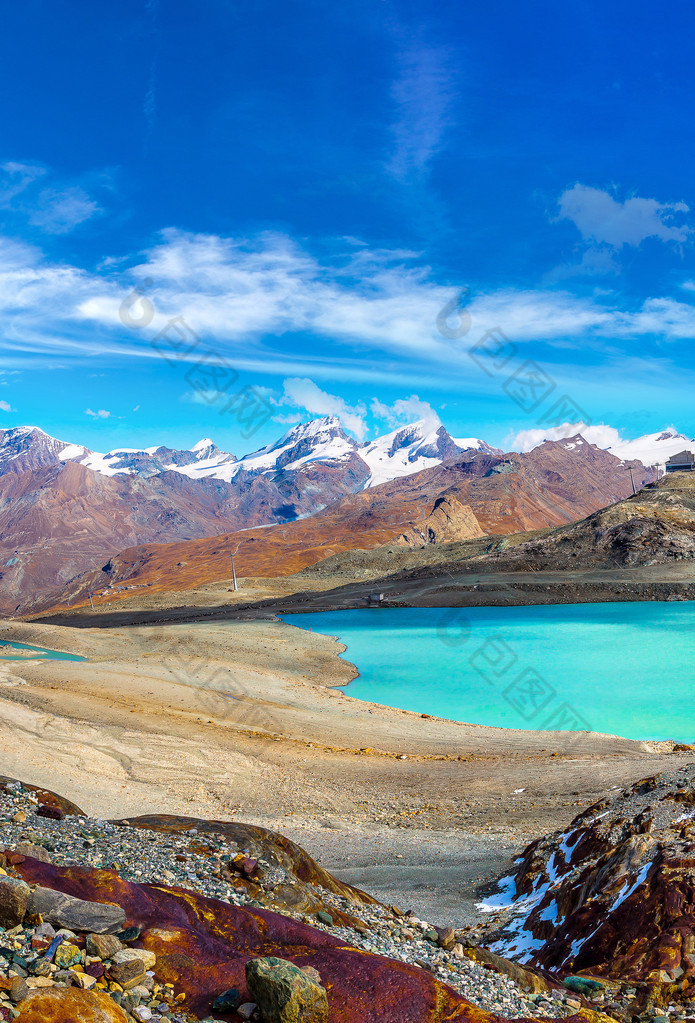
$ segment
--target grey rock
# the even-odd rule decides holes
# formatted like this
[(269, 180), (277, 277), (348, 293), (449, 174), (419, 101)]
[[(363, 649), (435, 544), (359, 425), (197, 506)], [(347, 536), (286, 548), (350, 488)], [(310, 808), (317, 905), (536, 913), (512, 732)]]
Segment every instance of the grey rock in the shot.
[(54, 926), (67, 928), (81, 932), (90, 932), (96, 934), (107, 934), (121, 929), (126, 919), (125, 911), (119, 906), (82, 900), (48, 888), (38, 887), (30, 895), (27, 911), (32, 914), (40, 914), (42, 918)]

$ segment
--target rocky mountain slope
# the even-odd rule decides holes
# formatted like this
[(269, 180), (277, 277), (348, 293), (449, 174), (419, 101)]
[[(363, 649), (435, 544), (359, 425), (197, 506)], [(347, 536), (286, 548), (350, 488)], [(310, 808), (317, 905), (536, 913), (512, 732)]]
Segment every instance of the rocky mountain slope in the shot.
[(474, 570), (514, 571), (562, 570), (623, 567), (630, 568), (673, 563), (695, 559), (695, 474), (684, 472), (669, 474), (657, 483), (648, 485), (636, 494), (600, 510), (575, 524), (557, 529), (548, 534), (513, 547), (486, 554), (471, 566)]
[(52, 438), (34, 427), (0, 431), (0, 612), (11, 612), (24, 597), (41, 595), (125, 548), (137, 544), (212, 536), (228, 531), (276, 524), (306, 517), (344, 497), (370, 488), (377, 479), (400, 479), (462, 452), (439, 424), (413, 424), (369, 445), (360, 445), (347, 435), (336, 417), (327, 417), (294, 427), (277, 442), (241, 459), (221, 451), (207, 438), (188, 452), (162, 447), (139, 450), (122, 449), (103, 455)]
[(576, 817), (566, 830), (532, 842), (517, 863), (516, 874), (500, 882), (500, 892), (486, 900), (491, 911), (502, 906), (482, 933), (484, 942), (492, 941), (492, 949), (525, 964), (597, 978), (609, 1004), (621, 991), (631, 999), (633, 1015), (652, 1005), (677, 1004), (695, 1006), (695, 765), (691, 763), (614, 792)]
[[(395, 539), (407, 529), (426, 530), (425, 523), (442, 497), (468, 507), (478, 526), (471, 522), (471, 533), (507, 534), (563, 524), (627, 496), (632, 488), (629, 474), (621, 460), (593, 446), (575, 441), (549, 442), (526, 454), (497, 455), (475, 451), (423, 471), (343, 498), (310, 518), (264, 529), (252, 529), (204, 540), (161, 546), (142, 545), (111, 558), (106, 571), (94, 571), (74, 580), (67, 588), (22, 605), (23, 614), (86, 601), (90, 590), (109, 600), (127, 595), (131, 587), (149, 586), (154, 591), (178, 590), (230, 577), (231, 553), (236, 554), (237, 575), (274, 576), (290, 574), (344, 550), (374, 548)], [(632, 466), (639, 483), (648, 475), (641, 464)]]
[(474, 539), (486, 535), (481, 528), (470, 507), (462, 503), (453, 495), (439, 497), (435, 502), (432, 512), (426, 517), (397, 538), (397, 543), (415, 547)]
[(103, 476), (70, 461), (23, 473), (6, 473), (0, 476), (0, 610), (12, 610), (24, 594), (44, 592), (68, 580), (91, 565), (144, 538), (164, 542), (183, 537), (210, 535), (251, 523), (275, 522), (289, 505), (302, 505), (301, 495), (292, 486), (282, 490), (264, 478), (250, 480), (244, 491), (215, 480), (194, 482), (177, 473), (163, 473), (146, 480), (136, 476)]
[(131, 1023), (253, 1020), (257, 1023), (464, 1023), (495, 1023), (500, 1018), (579, 1018), (596, 1023), (602, 1019), (557, 980), (551, 984), (478, 947), (450, 928), (440, 929), (394, 907), (390, 909), (328, 874), (300, 848), (278, 834), (241, 824), (181, 818), (151, 818), (109, 822), (86, 817), (76, 806), (48, 792), (5, 778), (0, 781), (0, 859), (3, 864), (0, 889), (0, 1018), (28, 1023)]

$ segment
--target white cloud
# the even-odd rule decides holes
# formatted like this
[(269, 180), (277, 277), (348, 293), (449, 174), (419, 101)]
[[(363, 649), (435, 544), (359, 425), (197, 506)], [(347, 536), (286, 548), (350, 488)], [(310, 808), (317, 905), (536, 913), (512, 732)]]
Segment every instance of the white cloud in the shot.
[(560, 211), (558, 219), (570, 219), (575, 223), (585, 241), (592, 243), (603, 243), (615, 249), (628, 245), (637, 246), (647, 238), (654, 237), (666, 242), (685, 243), (692, 233), (692, 228), (674, 222), (674, 215), (688, 213), (690, 208), (683, 202), (661, 203), (654, 199), (632, 197), (620, 203), (609, 192), (577, 183), (561, 195), (559, 202)]
[(16, 409), (13, 409), (10, 403), (4, 400), (0, 400), (0, 410), (7, 412), (16, 411)]
[(102, 409), (95, 411), (89, 408), (84, 410), (84, 414), (94, 418), (102, 419), (106, 419), (111, 417), (111, 412), (106, 410)]
[(352, 432), (359, 440), (363, 440), (366, 430), (365, 416), (367, 411), (363, 405), (351, 406), (338, 396), (330, 394), (320, 389), (312, 380), (304, 378), (289, 378), (284, 381), (283, 396), (280, 400), (280, 404), (287, 404), (305, 409), (313, 415), (321, 416), (332, 415), (338, 416), (346, 428)]
[(418, 420), (430, 420), (439, 424), (441, 422), (438, 415), (429, 403), (420, 399), (414, 394), (404, 399), (398, 399), (389, 406), (374, 398), (369, 406), (375, 417), (387, 423), (394, 428), (400, 425), (407, 425)]
[(302, 415), (299, 413), (292, 413), (294, 414), (278, 415), (272, 417), (273, 421), (282, 425), (294, 425), (302, 421)]
[[(414, 254), (351, 250), (342, 259), (321, 261), (283, 235), (267, 234), (251, 240), (185, 234), (171, 230), (126, 275), (105, 264), (101, 274), (46, 260), (39, 250), (0, 237), (0, 313), (6, 325), (3, 340), (6, 366), (15, 351), (85, 356), (157, 359), (159, 355), (150, 342), (173, 318), (181, 317), (204, 342), (237, 370), (289, 376), (412, 387), (414, 374), (422, 385), (474, 387), (475, 371), (465, 351), (487, 329), (499, 326), (515, 344), (540, 341), (563, 348), (590, 344), (606, 349), (653, 334), (664, 340), (695, 339), (695, 305), (668, 297), (652, 297), (632, 311), (612, 307), (609, 296), (578, 297), (565, 289), (502, 290), (480, 295), (468, 303), (473, 325), (465, 339), (453, 342), (438, 333), (437, 315), (455, 291), (432, 282), (429, 267), (415, 264)], [(123, 325), (118, 310), (135, 283), (151, 278), (147, 293), (155, 308), (154, 320), (140, 331)], [(295, 333), (313, 337), (313, 345), (294, 346), (286, 337)]]
[(537, 428), (521, 431), (509, 440), (510, 450), (529, 451), (541, 444), (546, 440), (557, 441), (580, 434), (590, 443), (613, 454), (626, 461), (635, 459), (647, 466), (664, 464), (668, 458), (685, 448), (691, 447), (693, 442), (678, 432), (672, 425), (651, 434), (646, 434), (633, 439), (626, 438), (619, 430), (605, 423), (588, 426), (582, 422), (560, 424), (556, 427), (546, 428)]
[(603, 425), (595, 426), (589, 426), (582, 421), (571, 424), (567, 422), (554, 427), (534, 428), (520, 431), (509, 439), (508, 443), (511, 451), (527, 452), (542, 444), (545, 440), (556, 441), (580, 434), (586, 439), (600, 447), (607, 447), (620, 440), (618, 432), (612, 427)]

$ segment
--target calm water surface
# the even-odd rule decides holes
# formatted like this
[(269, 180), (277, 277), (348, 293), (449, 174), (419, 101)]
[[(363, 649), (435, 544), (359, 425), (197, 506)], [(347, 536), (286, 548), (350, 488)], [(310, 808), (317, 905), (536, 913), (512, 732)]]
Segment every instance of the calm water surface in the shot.
[(80, 656), (46, 649), (21, 643), (0, 640), (0, 661), (36, 659), (50, 660), (81, 661), (86, 659)]
[(461, 721), (514, 728), (592, 730), (638, 739), (673, 739), (684, 742), (695, 742), (695, 602), (633, 602), (523, 607), (446, 609), (370, 609), (285, 616), (284, 620), (293, 625), (336, 636), (348, 647), (344, 657), (356, 665), (361, 675), (344, 689), (358, 699)]

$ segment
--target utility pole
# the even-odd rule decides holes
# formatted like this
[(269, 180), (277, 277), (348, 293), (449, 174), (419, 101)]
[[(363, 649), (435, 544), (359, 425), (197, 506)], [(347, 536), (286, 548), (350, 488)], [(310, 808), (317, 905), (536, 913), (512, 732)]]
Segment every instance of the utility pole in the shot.
[(633, 471), (631, 467), (627, 467), (630, 474), (632, 484), (633, 494), (635, 496), (637, 491), (636, 491), (633, 474)]
[(92, 592), (88, 590), (91, 609), (93, 611), (94, 611), (94, 607), (92, 597)]
[(236, 575), (234, 557), (238, 552), (242, 542), (241, 540), (237, 545), (234, 551), (232, 551), (230, 555), (232, 564), (233, 580), (233, 589), (235, 593), (238, 590), (237, 579)]

